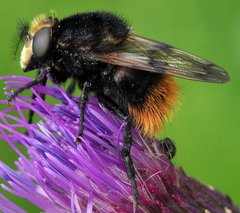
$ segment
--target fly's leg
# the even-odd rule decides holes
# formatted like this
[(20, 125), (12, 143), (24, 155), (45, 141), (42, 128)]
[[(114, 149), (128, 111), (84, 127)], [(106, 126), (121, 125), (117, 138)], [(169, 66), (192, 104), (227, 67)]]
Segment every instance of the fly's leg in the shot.
[(127, 123), (126, 124), (123, 134), (124, 132), (123, 146), (121, 152), (125, 165), (127, 173), (128, 178), (129, 178), (134, 195), (134, 199), (137, 205), (139, 204), (139, 194), (136, 180), (135, 178), (136, 174), (131, 155), (131, 148), (133, 140), (132, 136), (131, 127), (131, 120), (128, 115), (121, 110), (111, 99), (104, 95), (99, 95), (98, 100), (99, 98), (99, 102), (111, 112), (117, 115), (123, 120)]
[(175, 144), (173, 140), (167, 137), (168, 138), (165, 138), (162, 140), (160, 142), (161, 147), (166, 156), (171, 160), (175, 156), (176, 152), (176, 148)]
[(74, 79), (73, 78), (66, 90), (66, 92), (70, 94), (71, 95), (72, 95), (75, 89), (76, 85), (76, 80)]
[(45, 79), (47, 74), (49, 71), (49, 69), (45, 69), (47, 70), (42, 71), (37, 77), (36, 79), (26, 84), (22, 87), (16, 90), (11, 94), (7, 97), (7, 101), (10, 102), (14, 99), (22, 92), (26, 89), (32, 88), (31, 87), (36, 85), (41, 82)]
[(89, 82), (85, 82), (83, 85), (82, 93), (81, 96), (81, 100), (79, 104), (80, 114), (80, 121), (79, 130), (77, 138), (77, 141), (80, 142), (79, 139), (83, 134), (83, 128), (84, 116), (84, 112), (86, 104), (87, 101), (89, 96), (91, 85), (91, 83)]

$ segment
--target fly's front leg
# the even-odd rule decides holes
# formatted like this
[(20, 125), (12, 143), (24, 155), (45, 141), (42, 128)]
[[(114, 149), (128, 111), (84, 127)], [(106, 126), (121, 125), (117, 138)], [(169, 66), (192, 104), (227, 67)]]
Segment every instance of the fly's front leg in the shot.
[(81, 96), (81, 100), (79, 104), (80, 112), (80, 121), (79, 130), (77, 138), (77, 141), (80, 142), (79, 139), (83, 134), (83, 128), (84, 116), (84, 112), (86, 104), (87, 101), (89, 96), (91, 85), (91, 83), (89, 82), (85, 82), (83, 85), (82, 93)]
[(98, 98), (100, 103), (105, 107), (111, 112), (117, 115), (123, 120), (127, 123), (126, 124), (123, 134), (124, 134), (123, 145), (121, 152), (121, 154), (123, 158), (127, 173), (127, 175), (130, 181), (134, 196), (134, 199), (137, 205), (139, 204), (139, 194), (136, 180), (135, 178), (136, 174), (131, 155), (131, 149), (133, 138), (132, 139), (131, 124), (131, 120), (128, 115), (121, 110), (118, 106), (118, 105), (114, 103), (111, 99), (104, 95), (100, 95)]
[(31, 87), (36, 85), (41, 82), (45, 79), (47, 74), (49, 71), (49, 69), (45, 69), (47, 70), (42, 71), (37, 77), (36, 79), (26, 84), (22, 87), (18, 89), (11, 94), (7, 97), (7, 101), (10, 102), (15, 98), (22, 92), (26, 89), (32, 88)]

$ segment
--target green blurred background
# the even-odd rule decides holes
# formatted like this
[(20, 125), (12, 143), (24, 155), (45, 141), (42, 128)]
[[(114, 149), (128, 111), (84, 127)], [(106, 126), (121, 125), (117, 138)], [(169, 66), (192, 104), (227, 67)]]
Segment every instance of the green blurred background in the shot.
[[(1, 1), (0, 14), (0, 32), (1, 38), (0, 43), (0, 69), (1, 75), (23, 75), (18, 60), (13, 61), (11, 55), (11, 40), (16, 32), (16, 25), (19, 19), (31, 20), (35, 16), (42, 13), (48, 13), (53, 9), (59, 17), (64, 17), (77, 12), (97, 10), (106, 10), (116, 12), (126, 18), (137, 34), (156, 40), (163, 41), (190, 52), (208, 59), (224, 67), (229, 73), (231, 77), (231, 82), (224, 84), (211, 84), (182, 80), (178, 80), (181, 88), (181, 103), (173, 117), (172, 121), (166, 125), (160, 137), (169, 136), (175, 140), (177, 148), (177, 155), (174, 160), (175, 164), (183, 167), (188, 174), (196, 178), (207, 185), (211, 185), (230, 196), (236, 204), (240, 205), (240, 144), (239, 140), (240, 128), (240, 67), (239, 63), (240, 47), (240, 0), (234, 0), (185, 0), (181, 1), (177, 0), (127, 0), (118, 1), (110, 0), (99, 1), (93, 0), (46, 1), (48, 0), (34, 1), (27, 0), (23, 1)], [(13, 161), (18, 158), (9, 148), (6, 142), (0, 142), (0, 159), (14, 167)], [(25, 200), (10, 196), (14, 201), (29, 212), (37, 212), (36, 208)], [(1, 92), (1, 100), (6, 96)], [(33, 73), (26, 75), (34, 77)]]

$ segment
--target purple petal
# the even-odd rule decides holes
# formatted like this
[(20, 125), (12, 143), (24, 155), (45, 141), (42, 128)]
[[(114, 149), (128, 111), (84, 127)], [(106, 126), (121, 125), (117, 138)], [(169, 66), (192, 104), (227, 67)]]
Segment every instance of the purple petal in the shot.
[[(79, 127), (79, 98), (70, 96), (57, 85), (44, 87), (38, 84), (30, 89), (36, 96), (36, 100), (20, 95), (5, 109), (0, 112), (0, 138), (6, 140), (10, 147), (19, 155), (16, 172), (0, 161), (0, 177), (5, 180), (6, 185), (2, 184), (2, 188), (14, 194), (25, 198), (46, 212), (128, 212), (132, 211), (141, 212), (201, 212), (207, 209), (213, 212), (224, 212), (226, 208), (234, 212), (238, 212), (239, 208), (233, 205), (227, 196), (220, 194), (217, 190), (212, 190), (189, 177), (180, 169), (175, 168), (166, 156), (156, 140), (152, 139), (144, 140), (134, 128), (132, 132), (134, 140), (131, 152), (137, 174), (136, 178), (140, 195), (141, 206), (136, 207), (134, 203), (133, 194), (120, 152), (122, 146), (124, 122), (100, 106), (96, 98), (92, 97), (88, 101), (85, 112), (84, 133), (79, 144), (75, 142)], [(6, 81), (5, 89), (16, 89), (32, 80), (30, 78), (15, 76), (0, 77), (0, 79)], [(0, 195), (0, 209), (6, 212), (25, 212)], [(39, 115), (41, 120), (36, 124), (28, 124), (23, 112), (30, 109)], [(42, 100), (38, 93), (49, 95), (56, 99), (59, 104), (49, 104)], [(16, 146), (16, 142), (29, 150), (27, 158)], [(18, 131), (24, 128), (30, 131), (28, 136)], [(0, 104), (8, 104), (3, 99)]]

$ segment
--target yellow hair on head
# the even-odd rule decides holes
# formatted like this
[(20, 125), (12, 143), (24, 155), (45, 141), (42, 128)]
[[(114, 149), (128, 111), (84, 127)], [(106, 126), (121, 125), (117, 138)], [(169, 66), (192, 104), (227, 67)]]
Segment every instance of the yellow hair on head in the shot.
[(52, 27), (56, 21), (57, 19), (53, 16), (49, 16), (45, 14), (41, 14), (41, 15), (35, 17), (31, 23), (31, 25), (29, 31), (30, 35), (32, 35), (33, 36), (36, 32), (45, 27)]

